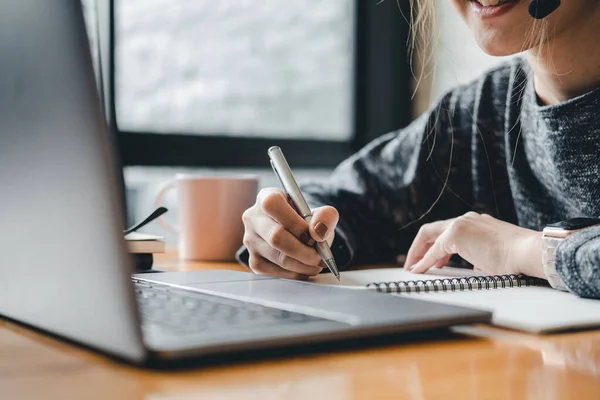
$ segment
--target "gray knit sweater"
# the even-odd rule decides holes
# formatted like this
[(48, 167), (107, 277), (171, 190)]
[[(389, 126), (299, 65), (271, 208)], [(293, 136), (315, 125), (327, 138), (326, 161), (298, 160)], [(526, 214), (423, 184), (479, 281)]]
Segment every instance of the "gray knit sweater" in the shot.
[[(332, 248), (339, 264), (393, 262), (399, 254), (405, 254), (422, 223), (455, 217), (472, 210), (524, 227), (541, 231), (546, 224), (581, 216), (600, 217), (600, 89), (557, 105), (540, 106), (533, 85), (532, 73), (525, 59), (515, 58), (471, 83), (454, 89), (441, 98), (437, 104), (407, 127), (379, 138), (339, 165), (326, 181), (304, 184), (302, 188), (312, 206), (333, 205), (340, 213), (340, 221)], [(600, 298), (600, 227), (591, 227), (572, 235), (557, 247), (556, 260), (557, 269), (570, 290), (580, 296)], [(441, 198), (423, 220), (404, 229), (399, 228), (416, 220), (430, 208), (441, 192)], [(450, 167), (448, 183), (443, 186)]]

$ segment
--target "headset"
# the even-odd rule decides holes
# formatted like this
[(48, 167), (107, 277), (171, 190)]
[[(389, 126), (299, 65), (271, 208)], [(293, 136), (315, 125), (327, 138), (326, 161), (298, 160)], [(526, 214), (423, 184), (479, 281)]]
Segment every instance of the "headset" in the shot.
[(532, 0), (528, 8), (530, 16), (536, 19), (542, 19), (546, 17), (557, 9), (561, 4), (561, 0)]

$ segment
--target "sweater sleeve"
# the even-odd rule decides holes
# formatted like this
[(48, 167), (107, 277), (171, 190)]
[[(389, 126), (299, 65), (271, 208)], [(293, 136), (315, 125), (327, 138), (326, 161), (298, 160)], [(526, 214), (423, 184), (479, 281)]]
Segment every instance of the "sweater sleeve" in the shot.
[(600, 226), (596, 226), (584, 229), (569, 236), (557, 246), (555, 253), (555, 263), (557, 271), (570, 291), (581, 297), (600, 299)]
[(399, 254), (406, 254), (420, 226), (427, 222), (454, 217), (468, 211), (472, 191), (471, 168), (470, 109), (467, 95), (458, 88), (445, 96), (429, 111), (405, 128), (380, 137), (338, 166), (326, 181), (305, 183), (300, 186), (311, 206), (332, 205), (339, 211), (340, 219), (332, 249), (341, 270), (351, 264), (366, 263), (394, 262)]

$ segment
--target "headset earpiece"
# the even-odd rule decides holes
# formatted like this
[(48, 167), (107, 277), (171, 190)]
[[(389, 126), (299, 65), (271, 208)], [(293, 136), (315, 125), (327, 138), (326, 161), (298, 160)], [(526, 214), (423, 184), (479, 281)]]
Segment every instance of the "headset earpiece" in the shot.
[(532, 0), (529, 6), (529, 13), (533, 18), (538, 19), (542, 19), (546, 17), (557, 9), (561, 4), (561, 0)]

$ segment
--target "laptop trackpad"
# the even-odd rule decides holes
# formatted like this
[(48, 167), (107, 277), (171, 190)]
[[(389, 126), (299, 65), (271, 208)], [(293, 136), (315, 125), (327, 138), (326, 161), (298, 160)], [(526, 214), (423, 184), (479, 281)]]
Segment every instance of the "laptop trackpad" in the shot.
[(330, 286), (318, 285), (234, 271), (196, 271), (183, 273), (143, 274), (137, 277), (150, 281), (161, 282), (188, 289), (291, 311), (352, 324), (365, 323), (388, 323), (394, 320), (400, 320), (404, 323), (421, 321), (444, 320), (473, 315), (473, 310), (436, 303), (421, 301), (404, 297), (391, 296), (358, 289), (354, 290)]

